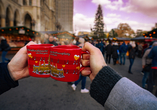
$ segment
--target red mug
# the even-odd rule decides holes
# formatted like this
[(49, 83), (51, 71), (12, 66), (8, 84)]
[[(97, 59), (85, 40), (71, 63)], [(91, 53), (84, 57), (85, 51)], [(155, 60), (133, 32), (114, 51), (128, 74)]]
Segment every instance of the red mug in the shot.
[(50, 52), (50, 63), (51, 61), (50, 67), (51, 65), (50, 72), (51, 78), (55, 79), (56, 80), (67, 82), (71, 82), (75, 81), (79, 79), (80, 71), (81, 71), (85, 68), (83, 66), (82, 68), (80, 63), (82, 55), (83, 54), (88, 52), (81, 51), (83, 50), (79, 47), (75, 45), (61, 45), (63, 46), (59, 46), (51, 47)]
[(29, 72), (30, 76), (36, 77), (40, 77), (45, 78), (50, 77), (49, 70), (49, 61), (50, 47), (54, 45), (51, 44), (38, 44), (34, 45), (27, 45), (28, 62), (28, 64)]

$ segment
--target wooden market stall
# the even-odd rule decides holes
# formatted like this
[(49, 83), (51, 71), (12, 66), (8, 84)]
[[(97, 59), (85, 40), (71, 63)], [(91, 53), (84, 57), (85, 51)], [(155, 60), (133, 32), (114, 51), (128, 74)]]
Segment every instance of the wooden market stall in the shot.
[[(72, 42), (76, 36), (75, 35), (70, 33), (71, 32), (63, 31), (40, 31), (40, 32), (42, 35), (42, 40), (44, 40), (44, 34), (52, 35), (53, 36), (57, 38), (58, 43), (62, 42), (63, 41), (68, 43), (68, 44), (72, 43)], [(43, 44), (43, 41), (42, 42)]]
[(0, 36), (4, 36), (6, 39), (11, 48), (11, 52), (10, 50), (9, 53), (16, 53), (20, 48), (24, 46), (26, 42), (34, 39), (37, 37), (40, 37), (40, 33), (30, 29), (24, 26), (17, 26), (13, 27), (1, 27), (0, 30)]
[(133, 40), (131, 41), (142, 42), (151, 42), (157, 40), (157, 38), (149, 37), (139, 36), (141, 37), (136, 37), (130, 40)]

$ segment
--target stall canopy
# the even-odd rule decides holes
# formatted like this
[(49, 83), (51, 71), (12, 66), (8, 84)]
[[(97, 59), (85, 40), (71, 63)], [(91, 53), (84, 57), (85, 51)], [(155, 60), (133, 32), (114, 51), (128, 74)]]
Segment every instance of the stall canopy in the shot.
[(105, 38), (105, 40), (109, 40), (122, 41), (130, 41), (130, 38), (123, 38), (118, 37), (114, 38)]
[(40, 33), (31, 29), (28, 28), (24, 26), (15, 26), (13, 27), (1, 27), (0, 30), (0, 35), (16, 35), (14, 36), (19, 35), (24, 35), (32, 37), (36, 37), (40, 36)]
[(150, 42), (156, 40), (157, 40), (156, 38), (149, 37), (139, 36), (141, 37), (136, 37), (130, 40), (135, 41), (141, 41)]
[(66, 39), (74, 39), (76, 36), (75, 35), (70, 33), (66, 31), (40, 31), (40, 33), (45, 34), (47, 33), (48, 34), (54, 35), (53, 36), (58, 38), (61, 39), (61, 38)]

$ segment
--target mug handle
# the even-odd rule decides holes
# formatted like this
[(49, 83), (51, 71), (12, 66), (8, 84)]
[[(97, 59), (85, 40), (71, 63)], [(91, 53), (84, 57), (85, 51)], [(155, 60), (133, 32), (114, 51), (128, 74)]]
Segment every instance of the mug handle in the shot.
[[(81, 55), (84, 54), (89, 54), (89, 52), (87, 51), (81, 51)], [(83, 69), (84, 71), (84, 68), (86, 67), (82, 66), (79, 71), (81, 72)]]

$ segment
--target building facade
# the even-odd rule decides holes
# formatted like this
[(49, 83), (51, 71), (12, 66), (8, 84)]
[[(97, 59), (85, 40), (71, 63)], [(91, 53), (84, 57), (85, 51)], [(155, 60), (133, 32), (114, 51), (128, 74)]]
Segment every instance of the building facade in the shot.
[(73, 0), (56, 0), (56, 18), (58, 21), (60, 25), (61, 23), (61, 29), (67, 31), (73, 31)]
[[(58, 24), (59, 24), (61, 28), (59, 28), (59, 30), (64, 31), (73, 31), (73, 0), (0, 0), (0, 27), (19, 26), (25, 26), (34, 30), (39, 31), (54, 31), (58, 30)], [(64, 7), (63, 5), (64, 3)]]

